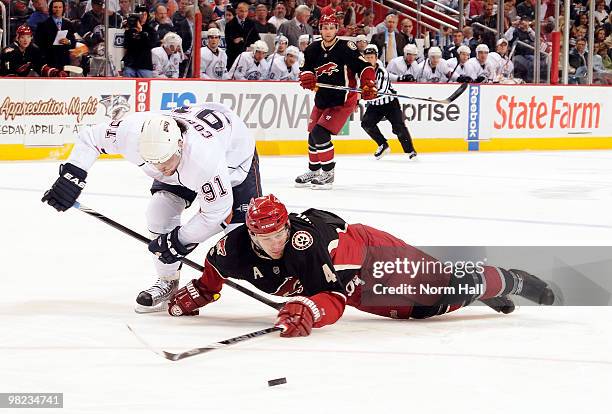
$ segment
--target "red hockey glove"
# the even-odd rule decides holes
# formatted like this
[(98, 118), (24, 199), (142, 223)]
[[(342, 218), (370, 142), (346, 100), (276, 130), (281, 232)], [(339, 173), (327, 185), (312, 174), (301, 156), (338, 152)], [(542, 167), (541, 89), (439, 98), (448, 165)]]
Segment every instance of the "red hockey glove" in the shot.
[(69, 75), (65, 71), (57, 69), (45, 64), (41, 69), (41, 76), (46, 77), (66, 77)]
[(275, 325), (284, 328), (281, 333), (281, 337), (289, 337), (308, 336), (311, 332), (314, 324), (316, 320), (320, 319), (320, 312), (316, 304), (310, 299), (306, 297), (295, 297), (284, 305), (279, 312)]
[(364, 100), (371, 100), (377, 98), (378, 94), (378, 91), (376, 87), (375, 81), (371, 80), (362, 80), (361, 85), (361, 98)]
[(31, 67), (31, 63), (29, 62), (19, 66), (16, 70), (17, 74), (21, 76), (26, 76), (29, 74)]
[(193, 279), (185, 286), (177, 291), (177, 292), (170, 301), (168, 311), (171, 316), (197, 315), (199, 313), (198, 308), (202, 307), (219, 299), (220, 295), (218, 292), (209, 292), (202, 287), (197, 279)]
[(301, 72), (299, 76), (300, 86), (305, 89), (311, 90), (315, 90), (317, 81), (317, 78), (315, 74), (311, 72)]

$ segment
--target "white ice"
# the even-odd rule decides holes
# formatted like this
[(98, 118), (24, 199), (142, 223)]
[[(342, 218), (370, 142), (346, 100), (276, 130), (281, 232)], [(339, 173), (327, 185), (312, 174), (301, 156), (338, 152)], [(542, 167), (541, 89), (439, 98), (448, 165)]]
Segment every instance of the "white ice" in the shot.
[[(199, 317), (172, 318), (164, 314), (137, 315), (133, 311), (135, 295), (153, 281), (152, 266), (144, 245), (75, 209), (61, 214), (39, 202), (43, 192), (56, 179), (59, 162), (0, 164), (1, 269), (0, 330), (0, 392), (64, 392), (64, 413), (443, 413), (610, 413), (612, 374), (612, 311), (607, 307), (521, 307), (510, 315), (499, 315), (484, 307), (469, 308), (426, 321), (395, 321), (349, 310), (337, 324), (317, 330), (308, 338), (282, 339), (275, 334), (177, 362), (167, 361), (145, 349), (125, 327), (128, 323), (154, 346), (177, 352), (271, 326), (275, 311), (226, 287), (220, 301), (203, 309)], [(362, 222), (390, 232), (415, 245), (612, 245), (612, 151), (584, 152), (536, 152), (424, 154), (411, 163), (396, 155), (377, 162), (370, 156), (339, 157), (335, 190), (326, 192), (292, 188), (292, 181), (305, 167), (304, 157), (261, 157), (263, 190), (274, 193), (296, 211), (310, 207), (328, 208), (352, 222)], [(148, 198), (149, 179), (124, 161), (98, 161), (91, 171), (81, 202), (144, 234), (144, 212)], [(268, 388), (267, 380), (286, 376), (288, 384)], [(199, 275), (188, 267), (183, 272), (182, 283)], [(201, 262), (206, 246), (202, 246), (190, 258)]]

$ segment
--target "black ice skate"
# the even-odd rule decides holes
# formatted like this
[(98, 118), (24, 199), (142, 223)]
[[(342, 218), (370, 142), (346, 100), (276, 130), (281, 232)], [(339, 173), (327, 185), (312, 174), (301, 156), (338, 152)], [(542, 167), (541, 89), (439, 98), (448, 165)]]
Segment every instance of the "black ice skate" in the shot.
[(511, 293), (518, 295), (536, 303), (543, 305), (552, 305), (555, 299), (554, 293), (547, 283), (536, 277), (524, 271), (515, 269), (510, 269), (509, 272), (515, 277), (515, 287)]
[(168, 302), (177, 291), (179, 283), (179, 278), (171, 280), (166, 280), (158, 278), (153, 286), (139, 293), (139, 294), (136, 300), (137, 303), (135, 309), (136, 313), (148, 313), (164, 311), (168, 309)]
[(326, 190), (331, 189), (334, 181), (334, 171), (333, 169), (330, 171), (321, 171), (321, 173), (311, 181), (311, 188), (318, 190)]
[(299, 176), (295, 179), (295, 187), (301, 188), (306, 187), (310, 187), (312, 180), (319, 175), (320, 171), (321, 170), (318, 170), (314, 171), (309, 171)]
[(413, 150), (409, 153), (408, 154), (409, 159), (412, 159), (416, 157), (417, 156), (417, 152)]
[(374, 154), (375, 158), (378, 160), (382, 158), (391, 152), (390, 148), (387, 142), (386, 142), (379, 146)]

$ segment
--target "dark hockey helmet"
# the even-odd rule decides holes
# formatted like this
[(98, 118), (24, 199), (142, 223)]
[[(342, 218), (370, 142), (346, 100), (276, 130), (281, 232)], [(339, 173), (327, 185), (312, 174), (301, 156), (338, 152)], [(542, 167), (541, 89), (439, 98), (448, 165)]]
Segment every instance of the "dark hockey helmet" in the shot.
[(281, 229), (288, 224), (288, 213), (284, 204), (277, 199), (274, 195), (270, 195), (254, 198), (250, 201), (246, 215), (246, 225), (251, 232), (255, 234), (265, 234), (272, 233)]
[(321, 27), (324, 25), (329, 24), (333, 24), (337, 26), (335, 27), (339, 27), (339, 21), (335, 15), (336, 14), (329, 14), (322, 16), (319, 21), (319, 27)]
[(23, 24), (18, 27), (16, 31), (16, 36), (27, 35), (32, 36), (33, 34), (32, 30), (31, 29), (27, 24)]

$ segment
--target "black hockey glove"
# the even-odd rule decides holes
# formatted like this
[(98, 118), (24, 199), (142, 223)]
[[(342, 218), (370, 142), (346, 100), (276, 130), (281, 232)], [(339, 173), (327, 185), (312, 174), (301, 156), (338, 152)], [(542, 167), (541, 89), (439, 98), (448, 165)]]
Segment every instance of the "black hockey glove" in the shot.
[(486, 79), (486, 77), (481, 75), (482, 76), (477, 77), (474, 81), (476, 83), (481, 83), (485, 81)]
[(462, 75), (457, 78), (457, 82), (462, 83), (469, 83), (473, 81), (472, 78), (466, 75)]
[(183, 245), (179, 240), (178, 235), (180, 227), (178, 225), (172, 232), (158, 236), (158, 237), (150, 242), (148, 246), (149, 251), (158, 256), (158, 259), (163, 263), (168, 264), (175, 263), (193, 251), (197, 247), (198, 243)]
[(399, 81), (400, 82), (416, 82), (416, 80), (412, 74), (407, 74), (402, 76), (398, 79)]
[(60, 165), (59, 177), (48, 191), (47, 190), (41, 200), (43, 203), (47, 203), (58, 211), (63, 212), (70, 208), (75, 203), (86, 183), (87, 172), (80, 168), (70, 163)]

